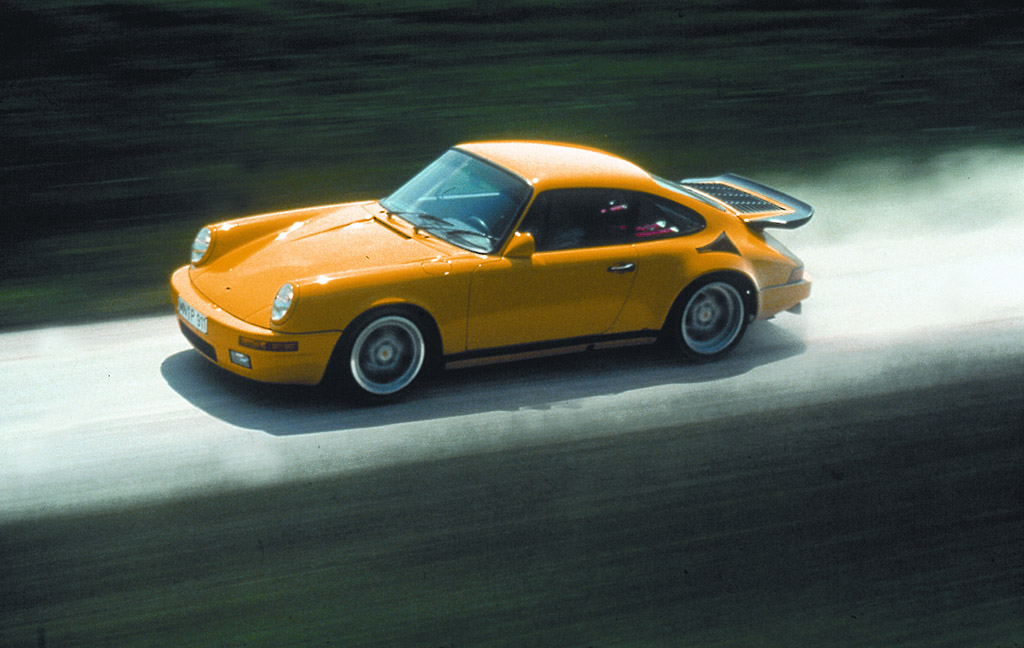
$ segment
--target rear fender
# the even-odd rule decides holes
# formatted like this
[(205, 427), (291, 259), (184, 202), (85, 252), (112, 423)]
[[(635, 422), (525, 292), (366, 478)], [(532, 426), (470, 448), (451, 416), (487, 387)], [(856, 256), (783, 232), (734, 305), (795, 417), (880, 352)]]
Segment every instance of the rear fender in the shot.
[(722, 270), (708, 273), (697, 277), (680, 292), (672, 306), (662, 325), (663, 331), (672, 321), (677, 310), (683, 307), (686, 299), (696, 288), (714, 281), (726, 281), (737, 288), (743, 298), (746, 311), (746, 319), (748, 323), (756, 319), (758, 310), (758, 293), (755, 283), (748, 275), (736, 270)]

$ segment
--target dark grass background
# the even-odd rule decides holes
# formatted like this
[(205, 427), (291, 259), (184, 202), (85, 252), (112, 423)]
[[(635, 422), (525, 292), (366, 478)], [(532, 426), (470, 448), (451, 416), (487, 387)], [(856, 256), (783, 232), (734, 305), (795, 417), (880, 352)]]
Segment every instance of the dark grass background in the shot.
[(4, 234), (0, 239), (0, 328), (168, 311), (166, 276), (184, 260), (193, 234), (204, 223), (245, 214), (385, 195), (450, 144), (477, 139), (513, 137), (561, 140), (603, 147), (669, 177), (735, 171), (770, 178), (774, 168), (807, 173), (852, 159), (896, 156), (913, 160), (961, 146), (1024, 143), (1024, 30), (1018, 2), (992, 1), (959, 11), (921, 2), (781, 2), (768, 11), (748, 0), (704, 2), (379, 2), (26, 1), (0, 1), (0, 191), (5, 203)]

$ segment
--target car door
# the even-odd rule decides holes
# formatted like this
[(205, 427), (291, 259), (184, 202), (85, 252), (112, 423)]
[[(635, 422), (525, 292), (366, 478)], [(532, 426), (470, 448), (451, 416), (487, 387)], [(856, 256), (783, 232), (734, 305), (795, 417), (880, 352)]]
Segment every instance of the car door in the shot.
[(481, 264), (472, 277), (467, 328), (467, 351), (543, 342), (601, 334), (611, 329), (632, 288), (636, 267), (633, 239), (634, 218), (624, 193), (601, 189), (550, 190), (538, 196), (517, 231), (532, 233), (537, 249), (530, 258), (493, 258)]

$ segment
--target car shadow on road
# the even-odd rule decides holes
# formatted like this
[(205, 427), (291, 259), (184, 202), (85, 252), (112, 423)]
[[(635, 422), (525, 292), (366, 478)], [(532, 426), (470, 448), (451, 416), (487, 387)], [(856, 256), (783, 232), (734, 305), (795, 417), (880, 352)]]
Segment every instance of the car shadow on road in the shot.
[(797, 335), (771, 322), (758, 322), (749, 329), (745, 338), (729, 357), (707, 364), (682, 362), (660, 345), (594, 351), (525, 361), (445, 371), (428, 378), (399, 400), (382, 404), (358, 405), (324, 388), (265, 384), (250, 381), (215, 367), (191, 349), (167, 357), (161, 366), (161, 372), (170, 387), (197, 408), (231, 425), (282, 436), (383, 426), (490, 412), (548, 409), (559, 403), (583, 398), (608, 396), (634, 390), (674, 385), (684, 391), (688, 385), (718, 382), (803, 353), (807, 346)]

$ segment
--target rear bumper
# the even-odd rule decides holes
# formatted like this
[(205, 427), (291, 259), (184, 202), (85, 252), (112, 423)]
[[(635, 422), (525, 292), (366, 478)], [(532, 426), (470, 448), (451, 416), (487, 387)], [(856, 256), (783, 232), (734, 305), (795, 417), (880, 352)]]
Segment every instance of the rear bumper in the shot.
[[(185, 337), (205, 357), (222, 368), (244, 377), (262, 382), (313, 385), (321, 382), (332, 353), (341, 333), (336, 331), (302, 334), (283, 334), (247, 323), (226, 313), (195, 290), (189, 277), (189, 265), (175, 271), (171, 279), (172, 300), (176, 305), (180, 297), (207, 318), (207, 329), (204, 333), (178, 315), (179, 325)], [(245, 367), (232, 360), (232, 352), (248, 356), (251, 367)], [(269, 347), (295, 350), (265, 350)]]
[(757, 293), (759, 301), (757, 319), (767, 319), (779, 313), (793, 308), (810, 295), (811, 287), (810, 278), (805, 275), (804, 279), (791, 283), (762, 289)]

